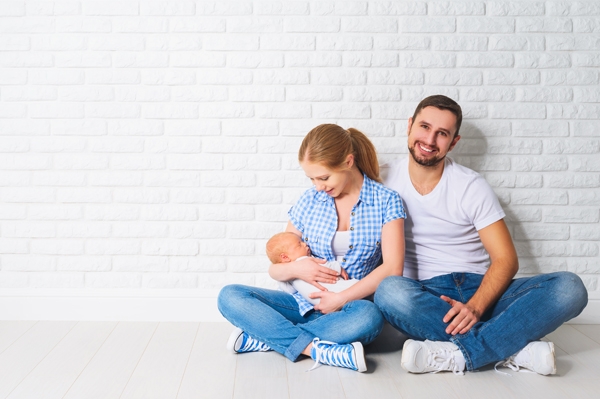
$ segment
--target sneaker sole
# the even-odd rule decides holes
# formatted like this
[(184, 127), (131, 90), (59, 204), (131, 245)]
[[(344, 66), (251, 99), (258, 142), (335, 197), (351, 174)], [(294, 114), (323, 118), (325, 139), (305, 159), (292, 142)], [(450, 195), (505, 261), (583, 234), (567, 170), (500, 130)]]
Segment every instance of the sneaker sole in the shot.
[[(415, 363), (414, 359), (410, 359), (409, 353), (413, 354), (417, 351), (408, 350), (408, 346), (412, 345), (414, 342), (418, 342), (411, 339), (407, 339), (409, 340), (406, 340), (403, 346), (402, 352), (401, 363), (401, 367), (408, 372), (413, 373), (422, 373), (422, 371), (415, 370), (413, 367), (412, 371), (409, 367), (406, 366), (409, 364), (413, 364)], [(420, 344), (416, 344), (418, 345), (420, 350)]]
[(235, 347), (238, 340), (241, 335), (242, 333), (243, 335), (243, 330), (237, 327), (232, 332), (230, 336), (226, 345), (227, 350), (228, 350), (234, 353), (238, 353), (239, 345), (237, 348)]
[(364, 349), (361, 343), (359, 342), (353, 342), (352, 345), (354, 348), (356, 360), (357, 370), (359, 372), (365, 372), (367, 369), (367, 367), (364, 354)]
[(555, 352), (555, 348), (553, 342), (548, 342), (550, 349), (550, 355), (548, 356), (551, 356), (552, 370), (548, 373), (543, 375), (554, 375), (556, 372)]

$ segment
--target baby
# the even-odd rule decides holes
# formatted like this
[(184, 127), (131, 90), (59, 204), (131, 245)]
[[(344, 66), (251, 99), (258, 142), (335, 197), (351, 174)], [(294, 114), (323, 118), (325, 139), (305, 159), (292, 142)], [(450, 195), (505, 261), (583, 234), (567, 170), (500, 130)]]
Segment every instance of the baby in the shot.
[[(300, 237), (293, 233), (289, 232), (275, 234), (267, 243), (266, 248), (267, 255), (272, 263), (287, 263), (305, 258), (311, 255), (310, 249), (306, 243), (302, 241)], [(306, 300), (315, 305), (321, 302), (319, 298), (312, 299), (308, 295), (319, 290), (311, 284), (299, 279), (296, 279), (289, 282), (279, 282), (279, 288), (283, 291), (292, 294), (299, 292)], [(334, 292), (340, 292), (355, 284), (360, 280), (352, 279), (346, 280), (338, 278), (338, 282), (334, 284), (319, 283), (329, 291)], [(336, 261), (331, 261), (321, 265), (341, 274), (341, 265)]]

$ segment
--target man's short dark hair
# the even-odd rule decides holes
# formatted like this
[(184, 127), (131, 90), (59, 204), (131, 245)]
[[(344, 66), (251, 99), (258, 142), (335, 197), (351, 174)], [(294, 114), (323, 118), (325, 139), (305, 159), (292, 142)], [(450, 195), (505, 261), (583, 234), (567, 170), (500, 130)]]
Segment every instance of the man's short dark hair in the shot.
[(462, 121), (462, 110), (459, 104), (450, 98), (446, 96), (442, 95), (432, 95), (422, 100), (418, 105), (414, 113), (412, 118), (414, 123), (417, 116), (420, 112), (423, 109), (430, 106), (443, 110), (447, 110), (453, 113), (456, 117), (456, 131), (454, 137), (458, 135)]

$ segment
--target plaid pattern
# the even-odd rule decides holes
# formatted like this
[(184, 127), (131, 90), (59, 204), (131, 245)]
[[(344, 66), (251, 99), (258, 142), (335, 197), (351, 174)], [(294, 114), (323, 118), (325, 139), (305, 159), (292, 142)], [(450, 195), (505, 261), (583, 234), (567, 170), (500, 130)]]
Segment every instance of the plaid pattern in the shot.
[[(299, 292), (296, 292), (292, 295), (298, 304), (299, 308), (299, 313), (303, 316), (307, 313), (313, 309), (313, 305), (304, 298)], [(317, 290), (316, 287), (315, 290)]]
[[(400, 197), (398, 193), (372, 180), (365, 175), (363, 184), (357, 204), (351, 209), (350, 226), (350, 242), (348, 250), (340, 263), (351, 278), (361, 279), (367, 275), (376, 267), (381, 256), (381, 234), (383, 225), (398, 218), (406, 218), (406, 214)], [(313, 187), (306, 191), (288, 213), (291, 222), (302, 234), (302, 240), (308, 244), (313, 256), (331, 261), (335, 260), (331, 245), (337, 226), (337, 217), (334, 199), (323, 192), (319, 192)], [(297, 293), (295, 297), (300, 307), (301, 315), (313, 308), (311, 304)]]

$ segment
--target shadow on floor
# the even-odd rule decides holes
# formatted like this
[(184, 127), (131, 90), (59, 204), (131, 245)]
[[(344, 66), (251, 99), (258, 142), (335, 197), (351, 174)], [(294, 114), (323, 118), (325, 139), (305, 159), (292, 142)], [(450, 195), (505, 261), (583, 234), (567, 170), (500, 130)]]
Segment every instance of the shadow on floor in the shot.
[(389, 323), (385, 323), (384, 327), (381, 333), (374, 342), (373, 342), (366, 347), (366, 352), (375, 354), (380, 353), (388, 353), (397, 352), (401, 350), (405, 341), (406, 341), (407, 337), (392, 327)]

